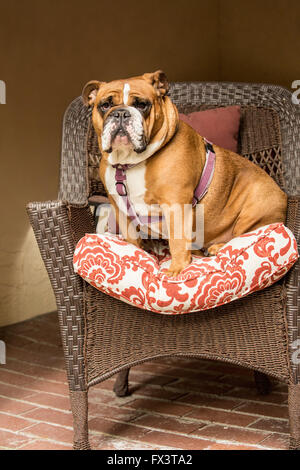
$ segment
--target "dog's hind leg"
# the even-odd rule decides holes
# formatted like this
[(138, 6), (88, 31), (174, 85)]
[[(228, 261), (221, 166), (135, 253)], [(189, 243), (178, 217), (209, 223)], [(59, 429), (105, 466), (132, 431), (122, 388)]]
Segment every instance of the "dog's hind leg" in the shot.
[(219, 244), (214, 244), (210, 246), (207, 250), (208, 255), (211, 256), (215, 256), (218, 252), (225, 244), (226, 243), (217, 243)]

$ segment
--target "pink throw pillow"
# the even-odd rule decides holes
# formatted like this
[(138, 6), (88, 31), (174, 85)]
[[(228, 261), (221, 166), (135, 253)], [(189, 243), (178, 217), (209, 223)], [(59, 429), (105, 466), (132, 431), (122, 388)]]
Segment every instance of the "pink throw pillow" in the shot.
[(187, 115), (180, 113), (178, 118), (191, 126), (194, 130), (214, 144), (237, 153), (238, 141), (238, 137), (240, 122), (240, 106), (229, 106), (231, 107), (217, 108), (203, 111), (193, 112)]

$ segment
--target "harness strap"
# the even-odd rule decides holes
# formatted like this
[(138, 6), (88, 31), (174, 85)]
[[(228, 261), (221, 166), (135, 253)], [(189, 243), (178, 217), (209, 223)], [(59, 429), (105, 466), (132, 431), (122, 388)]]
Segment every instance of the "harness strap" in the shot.
[(150, 224), (154, 222), (158, 222), (162, 220), (164, 216), (141, 216), (137, 214), (128, 196), (127, 189), (125, 184), (126, 178), (126, 170), (136, 165), (134, 164), (127, 164), (123, 165), (117, 164), (118, 165), (113, 165), (116, 169), (115, 175), (116, 185), (116, 189), (119, 195), (122, 196), (126, 206), (128, 216), (133, 222), (135, 226), (142, 225), (146, 225)]
[[(115, 177), (115, 181), (117, 193), (122, 197), (127, 209), (127, 214), (134, 224), (135, 226), (142, 225), (146, 225), (164, 220), (162, 215), (158, 216), (139, 216), (136, 212), (129, 198), (126, 185), (126, 170), (136, 165), (134, 164), (117, 164), (112, 166), (116, 168)], [(192, 203), (192, 207), (195, 207), (200, 200), (204, 197), (207, 192), (214, 173), (215, 163), (215, 158), (216, 156), (212, 144), (205, 139), (206, 161), (198, 184), (195, 189)]]
[(215, 162), (216, 156), (212, 144), (204, 138), (205, 143), (206, 155), (206, 160), (199, 182), (194, 192), (192, 207), (195, 207), (198, 202), (204, 197), (207, 192), (212, 179), (214, 174)]

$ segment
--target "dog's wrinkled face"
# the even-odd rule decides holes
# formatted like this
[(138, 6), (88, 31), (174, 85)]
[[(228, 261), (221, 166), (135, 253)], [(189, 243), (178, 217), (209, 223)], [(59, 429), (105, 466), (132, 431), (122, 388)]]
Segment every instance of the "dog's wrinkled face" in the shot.
[(137, 93), (129, 97), (129, 93), (131, 88), (129, 83), (125, 83), (121, 91), (113, 93), (112, 90), (107, 90), (105, 94), (101, 99), (97, 106), (97, 111), (103, 119), (102, 144), (103, 151), (110, 153), (115, 149), (124, 146), (131, 146), (135, 152), (140, 153), (144, 151), (148, 142), (147, 130), (144, 126), (144, 123), (151, 110), (153, 104), (150, 99), (144, 96), (137, 96)]
[[(165, 109), (167, 100), (168, 84), (165, 74), (161, 71), (153, 73), (147, 73), (142, 76), (121, 80), (117, 80), (107, 83), (92, 81), (86, 84), (82, 94), (85, 104), (93, 106), (93, 124), (98, 136), (98, 140), (101, 151), (109, 154), (121, 152), (126, 155), (140, 154), (144, 152), (162, 127), (166, 117)], [(176, 120), (176, 112), (173, 119)]]

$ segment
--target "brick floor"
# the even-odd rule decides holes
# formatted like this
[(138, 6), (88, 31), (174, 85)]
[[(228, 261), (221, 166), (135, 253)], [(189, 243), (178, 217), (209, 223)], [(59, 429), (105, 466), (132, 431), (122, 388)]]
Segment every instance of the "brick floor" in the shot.
[[(287, 390), (286, 386), (273, 381), (273, 390), (268, 396), (259, 396), (256, 391), (251, 371), (232, 365), (212, 361), (178, 358), (165, 358), (135, 366), (130, 373), (130, 397), (117, 398), (112, 391), (114, 379), (110, 379), (92, 388), (89, 393), (90, 441), (94, 449), (134, 450), (145, 449), (226, 449), (288, 449)], [(5, 340), (7, 348), (7, 365), (0, 365), (0, 449), (51, 449), (72, 449), (72, 421), (64, 363), (56, 314), (52, 313), (15, 325), (0, 329), (0, 338)]]

